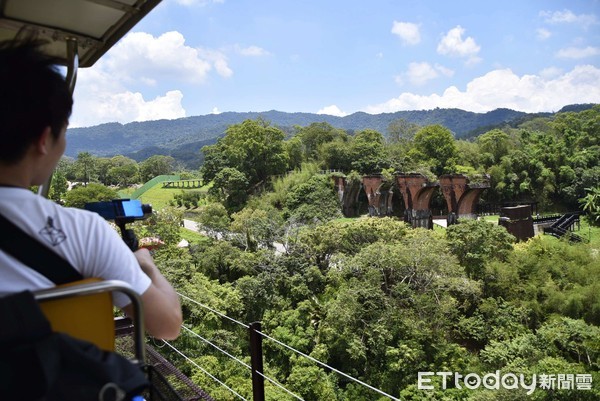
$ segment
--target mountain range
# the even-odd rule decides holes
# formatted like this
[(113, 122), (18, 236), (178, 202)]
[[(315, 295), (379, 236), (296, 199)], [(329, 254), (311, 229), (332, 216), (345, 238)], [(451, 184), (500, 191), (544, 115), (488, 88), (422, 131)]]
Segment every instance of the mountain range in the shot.
[[(540, 113), (532, 114), (506, 109), (498, 109), (485, 113), (477, 113), (456, 109), (436, 109), (431, 110), (415, 111), (401, 111), (393, 113), (373, 114), (358, 112), (344, 117), (307, 113), (289, 113), (277, 111), (257, 112), (229, 112), (167, 120), (135, 122), (125, 124), (109, 123), (83, 128), (69, 128), (67, 134), (68, 141), (65, 154), (70, 157), (76, 157), (78, 153), (86, 151), (96, 156), (111, 156), (119, 154), (141, 161), (155, 154), (169, 155), (191, 168), (197, 168), (202, 161), (200, 149), (204, 146), (215, 143), (218, 138), (224, 134), (228, 126), (240, 123), (247, 119), (261, 118), (280, 128), (289, 135), (294, 134), (296, 125), (303, 127), (315, 122), (326, 122), (337, 128), (343, 129), (351, 134), (366, 129), (374, 129), (386, 135), (388, 127), (392, 121), (402, 119), (421, 126), (436, 124), (440, 124), (451, 130), (457, 138), (464, 139), (474, 137), (492, 128), (515, 124), (526, 119), (538, 117), (548, 117), (555, 113)], [(592, 107), (594, 105), (573, 105), (565, 107), (558, 112), (577, 111)]]

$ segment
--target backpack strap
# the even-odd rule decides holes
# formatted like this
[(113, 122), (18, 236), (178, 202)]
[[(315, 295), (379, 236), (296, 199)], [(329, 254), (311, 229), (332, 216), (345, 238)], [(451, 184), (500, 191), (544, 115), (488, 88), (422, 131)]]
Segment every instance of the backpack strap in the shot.
[(9, 220), (0, 214), (0, 249), (11, 255), (25, 265), (41, 274), (57, 285), (69, 283), (83, 279), (83, 277), (70, 263), (24, 231)]

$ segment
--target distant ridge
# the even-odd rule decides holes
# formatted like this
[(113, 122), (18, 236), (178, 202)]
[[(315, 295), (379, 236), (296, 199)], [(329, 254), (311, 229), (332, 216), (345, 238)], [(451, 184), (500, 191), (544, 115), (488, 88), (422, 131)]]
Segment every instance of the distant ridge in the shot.
[[(500, 126), (529, 117), (540, 116), (550, 116), (555, 113), (530, 114), (507, 109), (498, 109), (484, 113), (477, 113), (456, 109), (436, 109), (431, 110), (411, 111), (402, 111), (375, 115), (359, 112), (343, 117), (309, 113), (289, 113), (272, 110), (264, 112), (228, 112), (168, 120), (136, 122), (126, 124), (109, 123), (91, 127), (68, 129), (66, 156), (76, 157), (79, 152), (87, 151), (96, 156), (111, 156), (117, 154), (127, 155), (137, 160), (143, 160), (154, 154), (170, 155), (182, 161), (197, 159), (201, 147), (216, 142), (217, 138), (225, 133), (228, 126), (250, 119), (262, 118), (279, 127), (289, 134), (293, 134), (295, 126), (306, 126), (316, 122), (325, 122), (352, 133), (365, 129), (374, 129), (386, 135), (389, 124), (395, 120), (402, 119), (420, 125), (440, 124), (451, 130), (457, 138), (466, 138), (479, 134), (482, 128)], [(570, 105), (560, 111), (580, 111), (593, 107), (593, 105)]]

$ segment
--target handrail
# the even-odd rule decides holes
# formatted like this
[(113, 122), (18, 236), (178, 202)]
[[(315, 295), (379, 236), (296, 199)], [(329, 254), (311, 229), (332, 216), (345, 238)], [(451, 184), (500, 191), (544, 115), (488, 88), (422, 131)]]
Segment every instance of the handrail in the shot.
[(146, 359), (145, 355), (144, 338), (143, 306), (140, 295), (127, 283), (119, 280), (105, 280), (95, 282), (72, 285), (71, 286), (57, 287), (36, 291), (33, 293), (36, 301), (48, 301), (96, 294), (115, 291), (123, 293), (131, 300), (134, 310), (134, 315), (132, 319), (134, 323), (134, 341), (136, 362), (141, 363), (145, 363)]

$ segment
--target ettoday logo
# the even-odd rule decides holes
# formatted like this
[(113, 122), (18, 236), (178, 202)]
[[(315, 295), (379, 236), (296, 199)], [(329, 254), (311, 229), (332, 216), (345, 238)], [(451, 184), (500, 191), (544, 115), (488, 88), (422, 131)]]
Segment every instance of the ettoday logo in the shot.
[(476, 373), (469, 373), (465, 375), (457, 372), (418, 372), (418, 389), (423, 390), (434, 390), (435, 386), (432, 383), (432, 377), (437, 376), (441, 377), (441, 388), (444, 390), (448, 388), (448, 383), (459, 389), (465, 388), (473, 390), (483, 387), (490, 390), (509, 389), (517, 389), (521, 388), (527, 390), (527, 395), (531, 395), (537, 388), (548, 390), (591, 390), (592, 386), (592, 376), (589, 374), (534, 374), (527, 376), (520, 374), (508, 373), (502, 374), (498, 369), (495, 372), (486, 374), (482, 376)]

